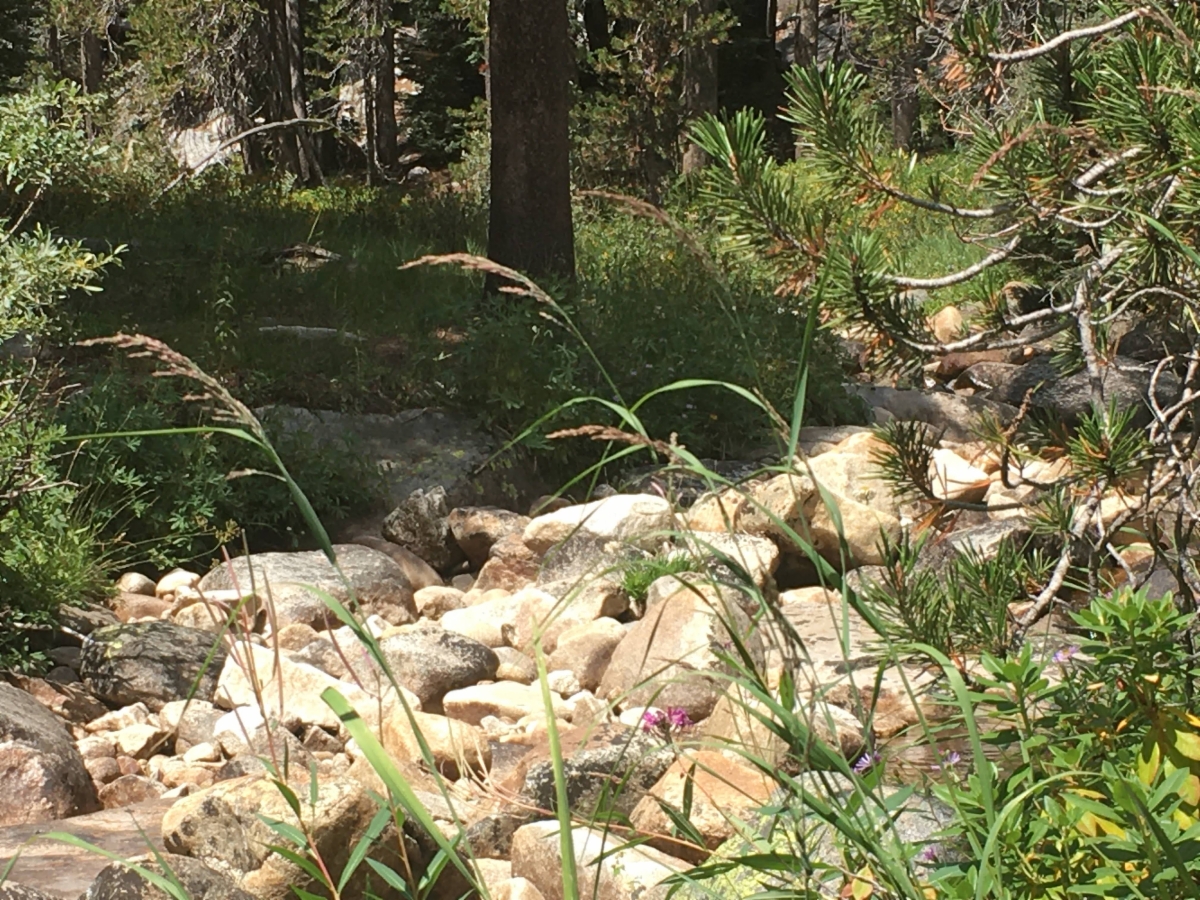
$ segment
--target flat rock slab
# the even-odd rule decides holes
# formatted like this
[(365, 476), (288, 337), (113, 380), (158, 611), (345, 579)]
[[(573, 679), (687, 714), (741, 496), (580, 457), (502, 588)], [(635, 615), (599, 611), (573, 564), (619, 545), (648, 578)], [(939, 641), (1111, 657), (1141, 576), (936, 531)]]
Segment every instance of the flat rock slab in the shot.
[(268, 424), (287, 434), (304, 433), (316, 446), (342, 451), (349, 450), (378, 469), (382, 482), (381, 486), (390, 509), (404, 500), (415, 490), (443, 484), (452, 498), (453, 506), (474, 500), (466, 486), (474, 469), (486, 462), (495, 449), (494, 443), (466, 418), (437, 410), (425, 409), (406, 410), (394, 415), (343, 413), (277, 406), (256, 410)]
[(52, 832), (65, 832), (127, 859), (148, 852), (147, 839), (161, 852), (161, 824), (164, 813), (172, 806), (173, 800), (156, 800), (146, 803), (52, 822), (0, 828), (0, 871), (14, 855), (20, 854), (8, 880), (54, 895), (74, 900), (87, 889), (94, 879), (111, 861), (97, 853), (39, 836)]

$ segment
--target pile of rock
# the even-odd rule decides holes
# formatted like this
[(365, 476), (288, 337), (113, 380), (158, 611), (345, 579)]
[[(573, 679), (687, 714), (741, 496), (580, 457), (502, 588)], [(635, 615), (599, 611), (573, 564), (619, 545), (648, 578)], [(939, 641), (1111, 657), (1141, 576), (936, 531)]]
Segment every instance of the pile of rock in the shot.
[[(818, 586), (792, 535), (802, 535), (833, 560), (841, 551), (818, 484), (838, 503), (854, 566), (879, 564), (879, 535), (897, 536), (909, 512), (872, 467), (879, 442), (865, 429), (804, 429), (808, 464), (792, 473), (759, 478), (681, 509), (657, 494), (615, 494), (585, 505), (541, 504), (533, 517), (493, 508), (448, 508), (443, 491), (418, 491), (385, 520), (380, 531), (336, 546), (336, 570), (321, 551), (253, 554), (200, 573), (172, 571), (157, 582), (129, 573), (118, 581), (111, 624), (96, 626), (46, 679), (23, 682), (33, 697), (0, 684), (0, 749), (24, 760), (21, 778), (6, 779), (0, 822), (38, 821), (151, 801), (176, 801), (163, 821), (163, 847), (228, 883), (228, 896), (285, 897), (291, 886), (314, 888), (306, 871), (265, 848), (280, 841), (265, 820), (296, 820), (277, 779), (307, 799), (311, 777), (318, 781), (303, 823), (335, 877), (375, 815), (373, 793), (385, 787), (359, 744), (322, 696), (333, 688), (354, 707), (446, 834), (465, 828), (478, 873), (499, 897), (561, 897), (561, 865), (547, 733), (551, 719), (562, 735), (571, 808), (582, 819), (615, 809), (655, 840), (610, 855), (613, 839), (580, 827), (575, 844), (584, 880), (600, 878), (607, 898), (665, 896), (655, 885), (736, 837), (732, 826), (766, 802), (776, 785), (731, 748), (739, 745), (782, 766), (800, 765), (787, 746), (756, 719), (754, 699), (729, 687), (734, 646), (773, 684), (791, 666), (813, 730), (849, 759), (917, 719), (912, 697), (933, 680), (925, 671), (891, 669), (876, 684), (871, 630), (830, 591)], [(945, 446), (935, 458), (942, 489), (952, 496), (987, 497), (999, 464), (965, 446)], [(662, 576), (641, 596), (629, 596), (621, 572), (630, 559), (692, 557), (696, 571)], [(687, 793), (703, 847), (673, 839), (663, 803), (679, 806)], [(412, 820), (403, 837), (416, 873), (436, 853), (436, 842)], [(778, 618), (759, 616), (762, 601), (772, 604), (802, 638), (810, 660), (797, 671)], [(873, 734), (858, 716), (874, 691)], [(441, 897), (462, 893), (451, 865)], [(439, 793), (434, 772), (450, 785)]]

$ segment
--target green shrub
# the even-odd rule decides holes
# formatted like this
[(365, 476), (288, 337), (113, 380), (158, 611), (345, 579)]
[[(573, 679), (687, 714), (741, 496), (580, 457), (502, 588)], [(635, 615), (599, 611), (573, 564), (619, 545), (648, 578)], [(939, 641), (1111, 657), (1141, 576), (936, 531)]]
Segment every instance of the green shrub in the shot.
[[(68, 475), (81, 486), (81, 494), (103, 524), (101, 535), (128, 564), (148, 562), (158, 568), (166, 568), (212, 554), (217, 546), (243, 532), (254, 549), (298, 547), (303, 541), (304, 524), (285, 484), (262, 471), (268, 461), (247, 444), (213, 433), (181, 433), (149, 436), (133, 435), (84, 440), (69, 457)], [(60, 408), (60, 428), (72, 435), (107, 434), (201, 427), (206, 420), (203, 407), (185, 400), (175, 381), (141, 375), (116, 366), (95, 376), (89, 385)], [(279, 437), (276, 446), (320, 514), (335, 520), (373, 501), (378, 495), (366, 465), (354, 455), (314, 448), (306, 435)]]
[(90, 509), (79, 503), (76, 488), (59, 477), (56, 465), (56, 439), (61, 433), (50, 421), (51, 398), (44, 380), (10, 362), (0, 367), (0, 613), (0, 669), (34, 667), (42, 661), (30, 648), (34, 631), (52, 626), (58, 606), (99, 598), (107, 589), (102, 548), (97, 540), (95, 520)]
[(621, 569), (622, 587), (631, 600), (638, 604), (644, 604), (650, 586), (661, 577), (697, 571), (699, 567), (698, 561), (688, 554), (677, 554), (664, 557), (651, 557), (629, 562)]

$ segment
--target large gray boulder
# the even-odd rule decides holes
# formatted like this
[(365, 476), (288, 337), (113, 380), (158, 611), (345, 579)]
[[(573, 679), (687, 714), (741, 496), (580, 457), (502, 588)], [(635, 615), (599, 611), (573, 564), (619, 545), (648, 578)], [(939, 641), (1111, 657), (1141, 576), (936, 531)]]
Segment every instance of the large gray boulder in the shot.
[(96, 696), (116, 706), (128, 706), (142, 701), (151, 711), (158, 711), (167, 703), (194, 697), (201, 700), (211, 700), (226, 656), (225, 649), (211, 633), (166, 622), (151, 622), (111, 626), (94, 631), (83, 644), (79, 675)]
[(954, 441), (969, 441), (975, 439), (975, 431), (982, 413), (989, 412), (1006, 422), (1016, 415), (1017, 407), (1006, 403), (975, 396), (963, 396), (959, 394), (898, 389), (883, 386), (859, 385), (847, 389), (865, 401), (873, 410), (883, 410), (887, 415), (903, 421), (920, 421), (928, 424), (945, 438)]
[(0, 826), (41, 822), (89, 812), (97, 807), (95, 789), (82, 759), (63, 722), (27, 693), (0, 681)]
[(402, 502), (416, 490), (441, 485), (446, 487), (454, 506), (477, 501), (473, 473), (491, 457), (496, 448), (494, 442), (465, 417), (442, 411), (427, 409), (404, 410), (393, 415), (344, 413), (278, 406), (256, 410), (270, 428), (285, 435), (302, 435), (317, 448), (354, 456), (367, 462), (380, 472), (381, 503), (391, 508)]
[(651, 706), (683, 709), (694, 722), (706, 718), (728, 686), (728, 666), (717, 656), (723, 647), (726, 654), (734, 652), (730, 630), (738, 634), (755, 663), (761, 664), (765, 656), (760, 636), (747, 616), (734, 601), (725, 601), (716, 590), (705, 586), (682, 589), (650, 608), (642, 619), (635, 623), (613, 653), (597, 694), (626, 708)]
[(390, 635), (380, 640), (380, 648), (399, 684), (415, 693), (424, 704), (434, 701), (450, 691), (495, 678), (499, 662), (495, 652), (484, 644), (459, 634), (436, 627), (420, 627)]
[(385, 553), (357, 544), (339, 544), (334, 547), (341, 575), (321, 551), (282, 552), (251, 554), (218, 566), (204, 576), (199, 585), (200, 591), (234, 588), (249, 590), (252, 580), (261, 605), (273, 605), (273, 621), (278, 629), (297, 623), (309, 625), (319, 630), (340, 623), (314, 588), (327, 593), (344, 604), (350, 604), (352, 593), (356, 604), (352, 610), (361, 616), (378, 614), (394, 625), (413, 622), (417, 615), (412, 588), (402, 568)]
[[(229, 878), (197, 860), (172, 854), (161, 854), (158, 858), (183, 887), (190, 900), (256, 900), (253, 896), (240, 888)], [(168, 900), (167, 894), (153, 885), (132, 868), (120, 863), (112, 863), (101, 871), (79, 900)], [(137, 865), (159, 875), (163, 874), (162, 866), (153, 860), (139, 860)]]
[[(736, 900), (765, 891), (777, 891), (782, 895), (820, 893), (813, 882), (825, 878), (829, 887), (844, 885), (847, 860), (858, 858), (860, 851), (814, 813), (804, 809), (802, 804), (778, 793), (766, 808), (783, 808), (786, 812), (760, 816), (758, 827), (760, 841), (757, 845), (740, 836), (731, 837), (714, 852), (714, 861), (734, 860), (750, 854), (773, 852), (796, 861), (795, 875), (784, 870), (768, 873), (742, 866), (733, 867), (716, 878), (685, 887), (676, 895), (683, 900)], [(954, 820), (955, 811), (926, 793), (916, 792), (901, 803), (887, 801), (905, 789), (891, 784), (877, 789), (886, 806), (882, 809), (872, 801), (862, 802), (853, 797), (854, 789), (848, 778), (832, 773), (803, 773), (798, 779), (808, 793), (845, 814), (855, 826), (867, 832), (875, 827), (882, 831), (880, 842), (897, 859), (919, 856), (924, 864), (950, 862), (957, 850), (937, 841), (937, 835)], [(803, 850), (797, 844), (797, 836), (803, 834)]]
[[(1075, 427), (1093, 409), (1093, 386), (1086, 370), (1064, 376), (1054, 367), (1049, 356), (1041, 356), (1023, 365), (991, 362), (975, 364), (960, 376), (978, 390), (987, 390), (992, 399), (1018, 407), (1032, 389), (1031, 409), (1043, 412), (1054, 421)], [(1113, 402), (1120, 408), (1132, 407), (1135, 411), (1135, 421), (1146, 425), (1151, 420), (1148, 402), (1153, 365), (1118, 356), (1101, 368), (1101, 383), (1105, 402)], [(1165, 371), (1157, 384), (1157, 399), (1165, 408), (1179, 397), (1180, 381), (1171, 371)]]
[(440, 572), (445, 573), (464, 560), (464, 553), (455, 539), (448, 520), (449, 510), (445, 488), (439, 485), (428, 490), (418, 489), (393, 509), (382, 522), (382, 533), (384, 538), (408, 550)]

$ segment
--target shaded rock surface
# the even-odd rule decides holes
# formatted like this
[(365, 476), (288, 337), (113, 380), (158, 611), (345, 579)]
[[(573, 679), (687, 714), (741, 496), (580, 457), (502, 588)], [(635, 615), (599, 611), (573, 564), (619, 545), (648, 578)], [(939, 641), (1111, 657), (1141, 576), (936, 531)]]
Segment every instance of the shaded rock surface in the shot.
[(66, 832), (124, 858), (132, 858), (148, 852), (147, 842), (161, 851), (160, 825), (164, 812), (172, 805), (170, 800), (157, 800), (148, 804), (87, 814), (51, 823), (0, 828), (0, 866), (21, 852), (10, 874), (10, 879), (60, 898), (76, 900), (109, 863), (107, 858), (90, 850), (38, 837), (48, 831)]
[(408, 550), (440, 572), (445, 573), (463, 560), (465, 556), (451, 531), (449, 520), (449, 508), (445, 489), (439, 485), (427, 491), (418, 489), (394, 508), (383, 521), (382, 532), (384, 538)]
[(476, 501), (472, 473), (494, 453), (494, 443), (464, 417), (446, 412), (428, 409), (406, 410), (393, 415), (344, 413), (277, 406), (260, 410), (269, 426), (290, 434), (303, 434), (319, 448), (327, 448), (365, 460), (379, 472), (382, 493), (392, 508), (416, 490), (445, 485), (455, 505)]
[(614, 651), (599, 688), (599, 696), (627, 707), (636, 706), (678, 707), (686, 711), (694, 722), (708, 716), (729, 682), (721, 675), (725, 667), (715, 651), (732, 646), (726, 623), (740, 636), (753, 658), (763, 661), (763, 649), (759, 635), (752, 627), (749, 617), (734, 603), (724, 601), (710, 589), (698, 592), (684, 589), (648, 610), (644, 618), (634, 624)]
[[(190, 900), (255, 900), (252, 895), (240, 889), (232, 880), (199, 861), (174, 854), (163, 854), (161, 860), (182, 886)], [(134, 869), (119, 863), (112, 863), (99, 873), (80, 900), (167, 900), (168, 894), (153, 885)], [(138, 865), (157, 875), (164, 875), (163, 867), (152, 857), (136, 861)]]
[[(619, 849), (622, 838), (583, 826), (571, 830), (579, 882), (579, 896), (603, 900), (666, 900), (669, 888), (661, 882), (686, 868), (685, 864), (652, 848), (641, 846)], [(512, 871), (514, 876), (524, 878), (533, 884), (547, 900), (564, 900), (562, 877), (562, 861), (558, 822), (550, 821), (529, 824), (518, 830), (513, 838)]]
[(26, 693), (0, 681), (0, 826), (41, 822), (92, 811), (98, 806), (95, 790), (83, 760), (61, 720)]
[[(274, 621), (279, 628), (295, 623), (307, 624), (320, 630), (338, 621), (314, 588), (328, 593), (344, 604), (352, 600), (345, 582), (320, 550), (287, 553), (261, 553), (236, 558), (229, 564), (215, 567), (200, 582), (200, 591), (237, 588), (248, 591), (253, 582), (261, 603), (274, 605)], [(377, 613), (393, 624), (411, 623), (417, 617), (412, 588), (402, 568), (386, 554), (358, 544), (341, 544), (334, 547), (339, 566), (353, 589), (359, 613), (364, 616)]]
[(97, 696), (111, 703), (123, 706), (143, 701), (150, 710), (159, 710), (166, 703), (187, 698), (194, 683), (198, 682), (194, 696), (203, 700), (211, 699), (225, 656), (225, 650), (210, 633), (165, 622), (154, 622), (114, 626), (94, 631), (83, 647), (80, 675)]

